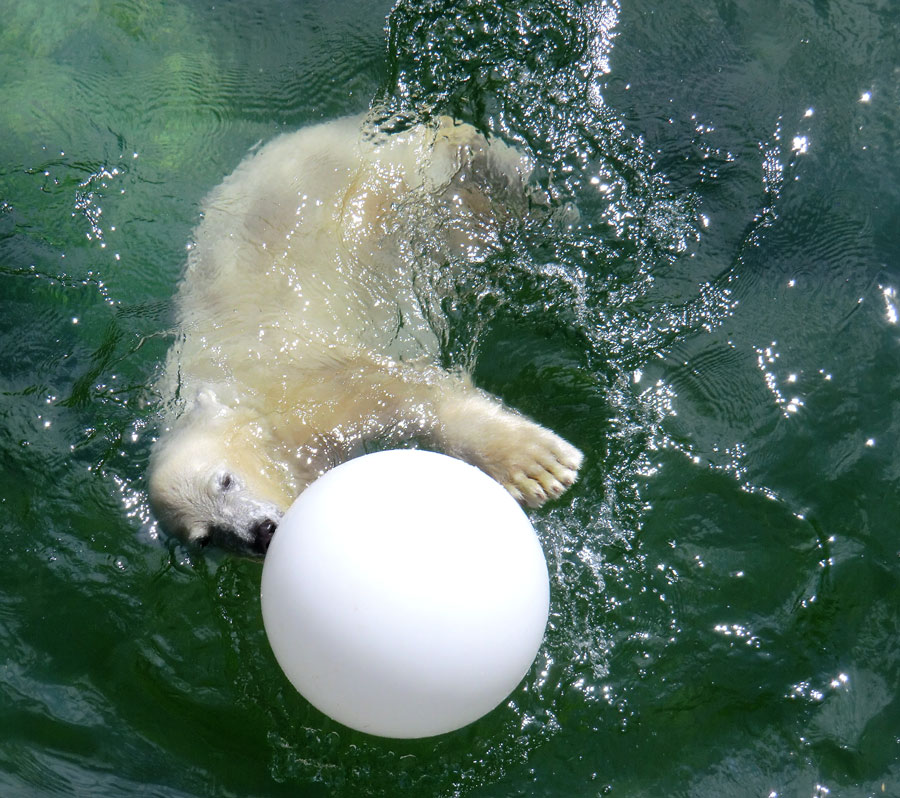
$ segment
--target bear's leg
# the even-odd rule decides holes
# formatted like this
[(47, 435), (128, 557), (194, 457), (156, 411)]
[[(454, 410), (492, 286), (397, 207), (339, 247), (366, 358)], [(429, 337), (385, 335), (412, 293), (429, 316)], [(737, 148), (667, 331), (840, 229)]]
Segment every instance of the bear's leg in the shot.
[(582, 459), (581, 452), (556, 434), (525, 417), (504, 407), (496, 398), (475, 389), (461, 381), (456, 390), (444, 391), (434, 404), (435, 421), (434, 440), (443, 451), (477, 466), (497, 480), (521, 503), (534, 507), (559, 496), (575, 482)]
[(426, 361), (404, 363), (367, 357), (352, 357), (328, 374), (327, 392), (333, 416), (318, 420), (337, 432), (331, 436), (338, 442), (377, 438), (397, 441), (413, 438), (423, 439), (446, 453), (475, 465), (497, 480), (521, 503), (535, 507), (559, 496), (574, 483), (582, 458), (581, 452), (556, 434), (503, 405), (498, 399), (474, 387), (465, 375), (452, 374)]

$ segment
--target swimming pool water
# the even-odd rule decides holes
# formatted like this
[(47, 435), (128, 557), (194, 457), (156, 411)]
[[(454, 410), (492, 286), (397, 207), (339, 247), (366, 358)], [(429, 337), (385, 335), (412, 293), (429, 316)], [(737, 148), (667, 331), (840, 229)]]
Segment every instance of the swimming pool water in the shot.
[[(200, 796), (876, 796), (900, 794), (900, 440), (898, 165), (900, 9), (868, 0), (656, 3), (646, 0), (359, 3), (30, 0), (3, 4), (0, 32), (0, 539), (4, 564), (0, 588), (0, 795)], [(425, 741), (389, 741), (349, 731), (310, 708), (279, 672), (261, 627), (258, 562), (188, 551), (160, 534), (147, 507), (144, 473), (156, 426), (153, 383), (172, 338), (170, 304), (202, 199), (256, 143), (303, 124), (363, 110), (374, 102), (384, 115), (450, 113), (530, 150), (539, 162), (538, 181), (581, 215), (570, 232), (524, 223), (501, 256), (473, 269), (447, 313), (446, 363), (473, 366), (477, 382), (573, 441), (587, 454), (582, 479), (560, 502), (533, 514), (551, 572), (551, 622), (538, 661), (508, 702), (468, 729)]]

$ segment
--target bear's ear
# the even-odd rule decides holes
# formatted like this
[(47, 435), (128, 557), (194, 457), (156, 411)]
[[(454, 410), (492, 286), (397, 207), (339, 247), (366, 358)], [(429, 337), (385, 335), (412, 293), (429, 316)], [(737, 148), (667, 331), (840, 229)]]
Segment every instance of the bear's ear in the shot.
[(204, 388), (197, 393), (195, 400), (196, 405), (206, 410), (209, 410), (220, 405), (213, 390), (209, 388)]
[(222, 414), (227, 412), (229, 408), (219, 400), (215, 392), (210, 388), (204, 388), (197, 393), (194, 400), (192, 409), (201, 411), (206, 418), (211, 419)]
[(229, 408), (220, 401), (214, 391), (209, 388), (203, 388), (196, 393), (192, 400), (188, 402), (184, 410), (183, 418), (192, 419), (191, 423), (201, 420), (205, 422), (223, 416), (229, 412)]

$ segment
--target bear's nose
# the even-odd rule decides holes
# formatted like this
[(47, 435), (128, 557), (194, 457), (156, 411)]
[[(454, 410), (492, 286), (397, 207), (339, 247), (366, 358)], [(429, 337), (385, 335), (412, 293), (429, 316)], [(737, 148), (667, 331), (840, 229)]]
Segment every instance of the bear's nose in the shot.
[(260, 554), (265, 554), (269, 546), (277, 527), (276, 522), (270, 519), (265, 519), (258, 522), (252, 526), (251, 531), (253, 535), (253, 549)]

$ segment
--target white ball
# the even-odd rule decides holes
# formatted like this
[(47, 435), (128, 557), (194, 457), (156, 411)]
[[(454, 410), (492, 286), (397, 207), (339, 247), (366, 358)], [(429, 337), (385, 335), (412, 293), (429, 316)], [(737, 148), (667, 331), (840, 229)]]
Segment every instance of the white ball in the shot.
[(395, 450), (366, 455), (337, 466), (306, 489), (285, 514), (268, 550), (262, 574), (262, 611), (265, 628), (277, 661), (298, 691), (321, 711), (349, 727), (376, 735), (399, 738), (427, 737), (457, 729), (481, 717), (504, 700), (527, 673), (542, 642), (549, 609), (548, 572), (541, 547), (527, 516), (503, 487), (475, 467), (448, 456), (417, 450)]

